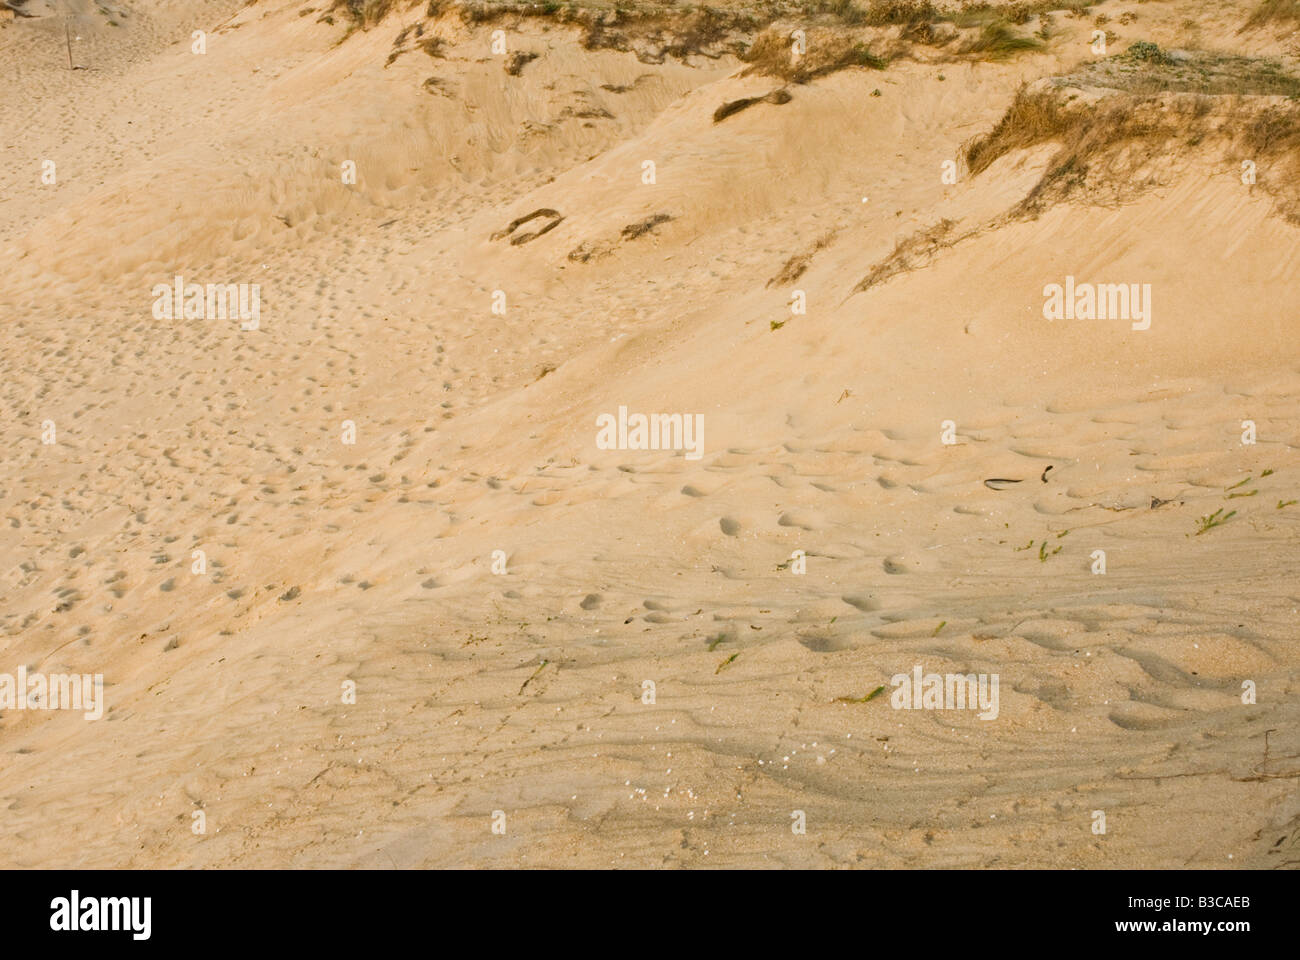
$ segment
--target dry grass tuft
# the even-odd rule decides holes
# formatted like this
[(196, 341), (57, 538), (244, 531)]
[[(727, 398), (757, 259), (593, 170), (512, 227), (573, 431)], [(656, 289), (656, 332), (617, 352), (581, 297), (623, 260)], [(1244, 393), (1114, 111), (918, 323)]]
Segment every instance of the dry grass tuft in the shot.
[(1043, 41), (1035, 37), (1018, 33), (1014, 27), (1002, 22), (994, 22), (985, 25), (978, 36), (962, 48), (962, 53), (969, 55), (977, 55), (983, 59), (992, 60), (1001, 60), (1022, 52), (1041, 49), (1044, 45)]
[(520, 76), (524, 66), (538, 58), (539, 54), (531, 51), (516, 51), (509, 56), (504, 66), (505, 72), (511, 76)]
[[(584, 48), (628, 51), (647, 64), (660, 64), (670, 57), (685, 61), (692, 57), (719, 58), (730, 53), (749, 62), (755, 71), (799, 82), (851, 67), (878, 69), (922, 46), (944, 47), (965, 35), (960, 55), (975, 59), (999, 59), (1045, 46), (1046, 24), (1040, 24), (1038, 35), (1026, 35), (1017, 28), (1047, 10), (1086, 10), (1082, 0), (1049, 0), (995, 4), (979, 0), (775, 0), (745, 8), (678, 5), (672, 0), (648, 0), (631, 5), (618, 0), (429, 0), (423, 14), (426, 20), (449, 15), (469, 25), (539, 18), (580, 29)], [(419, 0), (335, 0), (320, 20), (333, 24), (337, 14), (348, 23), (347, 34), (372, 27), (391, 13)], [(789, 32), (795, 22), (810, 35), (807, 54), (794, 63), (789, 56)], [(408, 50), (403, 44), (408, 26), (395, 44), (390, 63)]]
[(1097, 184), (1105, 182), (1118, 194), (1141, 186), (1134, 172), (1152, 158), (1164, 158), (1173, 151), (1169, 143), (1180, 140), (1200, 141), (1206, 134), (1204, 120), (1212, 111), (1211, 99), (1197, 95), (1135, 95), (1116, 92), (1090, 100), (1051, 86), (1021, 89), (1008, 111), (989, 134), (970, 143), (965, 155), (970, 174), (977, 175), (1005, 154), (1055, 140), (1061, 145), (1041, 179), (1013, 213), (1034, 216), (1050, 205), (1067, 197), (1091, 179)]
[(872, 269), (853, 289), (852, 294), (862, 292), (898, 274), (920, 268), (930, 263), (939, 251), (953, 245), (958, 238), (950, 237), (957, 221), (945, 218), (930, 227), (916, 232), (898, 241), (894, 249), (886, 259), (875, 265)]
[(355, 29), (368, 29), (382, 21), (388, 14), (402, 6), (415, 4), (403, 4), (401, 0), (334, 0), (331, 5), (320, 19), (333, 24), (333, 14), (341, 16), (349, 25), (349, 32)]
[(967, 146), (965, 159), (970, 175), (976, 176), (1001, 157), (1015, 150), (1028, 148), (1047, 141), (1063, 138), (1076, 124), (1062, 99), (1054, 95), (1031, 93), (1022, 88), (997, 124), (990, 133), (977, 138)]
[(1240, 93), (1239, 84), (1227, 83), (1226, 97), (1157, 86), (1154, 91), (1140, 84), (1093, 91), (1086, 97), (1072, 81), (1072, 86), (1043, 82), (1021, 89), (994, 129), (969, 143), (964, 156), (972, 177), (1006, 154), (1052, 141), (1060, 144), (1039, 181), (1012, 214), (1033, 216), (1085, 187), (1120, 200), (1155, 180), (1143, 178), (1141, 171), (1166, 164), (1179, 153), (1216, 147), (1236, 165), (1249, 159), (1259, 170), (1259, 186), (1277, 198), (1284, 217), (1300, 223), (1300, 103), (1265, 100)]
[(828, 32), (820, 33), (809, 32), (807, 53), (797, 57), (792, 56), (791, 43), (784, 31), (769, 29), (760, 34), (740, 58), (749, 64), (744, 75), (756, 74), (778, 77), (792, 83), (801, 83), (845, 69), (857, 67), (882, 71), (899, 55), (897, 51), (878, 54), (866, 43)]
[(816, 240), (810, 248), (789, 258), (778, 273), (767, 282), (766, 287), (771, 287), (775, 285), (786, 285), (797, 281), (809, 267), (814, 256), (823, 249), (830, 245), (836, 235), (836, 231), (832, 230)]
[(622, 229), (620, 235), (621, 240), (633, 240), (653, 231), (656, 227), (673, 219), (671, 215), (664, 213), (657, 213), (635, 223), (626, 225)]

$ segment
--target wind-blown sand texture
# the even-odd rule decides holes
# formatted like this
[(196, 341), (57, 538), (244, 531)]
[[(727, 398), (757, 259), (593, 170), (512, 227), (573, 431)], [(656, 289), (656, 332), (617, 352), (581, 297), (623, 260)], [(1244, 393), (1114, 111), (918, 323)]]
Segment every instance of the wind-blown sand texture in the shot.
[[(314, 1), (132, 0), (75, 6), (70, 71), (61, 5), (33, 0), (0, 26), (3, 102), (0, 309), (0, 672), (103, 674), (105, 713), (0, 709), (0, 864), (21, 867), (445, 866), (1278, 867), (1300, 864), (1300, 614), (1300, 221), (1299, 20), (1253, 16), (1255, 0), (1121, 0), (1003, 20), (878, 20), (881, 4), (745, 14), (742, 4), (645, 20), (607, 8), (394, 6), (373, 23)], [(703, 415), (702, 455), (597, 447), (596, 417), (619, 410)], [(890, 677), (924, 671), (1000, 676), (999, 714), (892, 708)], [(1151, 284), (1152, 322), (1044, 318), (1045, 285), (1082, 282)], [(228, 319), (155, 319), (153, 286), (192, 282), (260, 284), (259, 329)], [(808, 39), (799, 64), (787, 52), (796, 28)]]

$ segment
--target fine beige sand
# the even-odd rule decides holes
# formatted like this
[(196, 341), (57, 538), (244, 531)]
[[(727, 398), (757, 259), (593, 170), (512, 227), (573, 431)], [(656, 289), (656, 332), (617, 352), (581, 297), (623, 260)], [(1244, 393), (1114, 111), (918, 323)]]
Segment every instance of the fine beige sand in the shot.
[[(1061, 137), (1012, 141), (978, 171), (965, 150), (997, 126), (1025, 83), (1098, 111), (1090, 38), (1099, 20), (1113, 58), (1135, 43), (1259, 59), (1300, 74), (1300, 23), (1247, 24), (1255, 0), (1109, 0), (1079, 16), (1057, 11), (1041, 45), (1003, 57), (961, 52), (964, 37), (922, 45), (891, 24), (853, 27), (892, 62), (785, 78), (725, 39), (672, 53), (645, 31), (603, 45), (585, 21), (400, 5), (361, 29), (317, 0), (137, 0), (73, 3), (71, 71), (60, 4), (35, 1), (2, 22), (0, 358), (0, 673), (103, 674), (104, 717), (66, 710), (0, 709), (0, 865), (8, 867), (1280, 867), (1300, 865), (1300, 348), (1300, 224), (1295, 150), (1270, 147), (1298, 106), (1280, 94), (1215, 92), (1185, 128), (1176, 92), (1150, 104), (1174, 131), (1100, 147), (1060, 178)], [(999, 714), (893, 708), (890, 678), (914, 670), (1000, 677)], [(703, 415), (702, 454), (598, 447), (597, 416), (633, 411)], [(1152, 320), (1044, 318), (1044, 287), (1064, 280), (1151, 285)], [(154, 317), (154, 285), (259, 283), (261, 320)], [(832, 47), (841, 28), (808, 20), (808, 64)], [(779, 51), (803, 21), (793, 8), (768, 29)], [(783, 93), (714, 120), (724, 103)]]

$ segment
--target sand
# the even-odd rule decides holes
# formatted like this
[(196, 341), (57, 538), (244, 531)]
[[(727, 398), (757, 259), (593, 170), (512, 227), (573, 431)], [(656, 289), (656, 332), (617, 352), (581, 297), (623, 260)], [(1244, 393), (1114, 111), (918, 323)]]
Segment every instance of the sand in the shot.
[[(1083, 193), (1025, 217), (1013, 211), (1049, 168), (1056, 147), (1037, 143), (945, 184), (942, 164), (999, 121), (1021, 84), (1085, 62), (1092, 19), (1062, 17), (1047, 48), (999, 61), (919, 56), (788, 85), (728, 55), (644, 62), (632, 51), (583, 47), (577, 27), (533, 17), (475, 24), (413, 6), (353, 34), (299, 4), (165, 1), (114, 14), (81, 7), (69, 71), (61, 17), (19, 17), (0, 25), (4, 69), (0, 415), (0, 671), (103, 675), (104, 712), (0, 709), (0, 863), (7, 867), (1275, 867), (1300, 863), (1299, 671), (1300, 357), (1296, 349), (1300, 229), (1218, 144), (1166, 150), (1120, 198)], [(1237, 34), (1253, 3), (1105, 2), (1116, 50), (1135, 40), (1295, 59), (1300, 45), (1283, 24)], [(1045, 284), (1149, 283), (1150, 329), (1120, 319), (1044, 319)], [(923, 672), (999, 677), (997, 718), (959, 709), (894, 709), (892, 676)], [(601, 449), (596, 418), (620, 409), (701, 417), (700, 457), (675, 449)], [(259, 284), (257, 329), (230, 318), (154, 317), (155, 285)], [(407, 41), (389, 63), (398, 31), (418, 23), (443, 42), (435, 58)], [(713, 122), (720, 105), (781, 88), (790, 93)], [(901, 260), (894, 248), (926, 230), (938, 241)], [(1217, 509), (1234, 516), (1198, 534)]]

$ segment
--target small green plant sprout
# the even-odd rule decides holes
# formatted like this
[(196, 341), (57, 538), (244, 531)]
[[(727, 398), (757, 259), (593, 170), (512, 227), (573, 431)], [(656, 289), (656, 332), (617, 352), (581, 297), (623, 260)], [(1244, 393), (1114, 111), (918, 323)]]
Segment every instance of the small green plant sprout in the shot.
[(1253, 476), (1247, 476), (1246, 478), (1233, 485), (1224, 488), (1225, 492), (1234, 490), (1239, 488), (1250, 482)]
[(770, 330), (773, 331), (778, 330), (785, 325), (786, 321), (782, 321), (770, 320)]
[(1269, 468), (1264, 470), (1261, 474), (1261, 478), (1266, 477), (1272, 475), (1275, 471), (1271, 468)]
[(1039, 556), (1040, 562), (1044, 562), (1050, 557), (1060, 552), (1063, 548), (1062, 546), (1058, 546), (1053, 550), (1049, 552), (1047, 551), (1048, 541), (1044, 540), (1040, 546), (1039, 551)]
[(524, 681), (519, 690), (519, 693), (522, 694), (524, 690), (541, 672), (550, 661), (543, 659), (540, 664), (530, 677)]
[(1022, 547), (1012, 548), (1016, 552), (1020, 552), (1032, 548), (1035, 542), (1032, 538), (1029, 543)]
[(1199, 518), (1198, 523), (1199, 527), (1195, 534), (1198, 536), (1215, 527), (1223, 524), (1238, 512), (1234, 510), (1224, 514), (1224, 508), (1221, 508), (1212, 514)]
[(1288, 506), (1293, 505), (1300, 501), (1294, 500), (1286, 500), (1288, 501), (1279, 500), (1277, 505), (1277, 509), (1282, 509)]
[(944, 620), (935, 628), (931, 635), (933, 637), (937, 637), (940, 632), (948, 621)]
[(740, 652), (736, 652), (720, 663), (715, 671), (715, 675), (716, 675), (738, 658)]
[(1228, 499), (1254, 496), (1259, 492), (1256, 488), (1248, 491), (1243, 491), (1229, 494)]
[(851, 704), (867, 703), (884, 691), (886, 686), (880, 685), (875, 688), (860, 698), (842, 697), (836, 698), (835, 702)]

